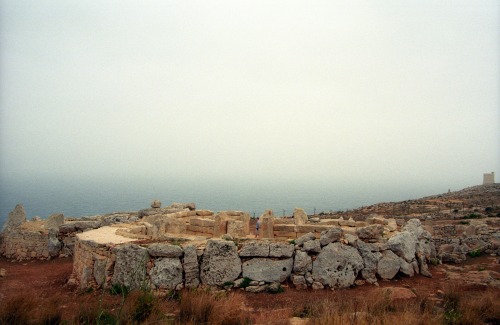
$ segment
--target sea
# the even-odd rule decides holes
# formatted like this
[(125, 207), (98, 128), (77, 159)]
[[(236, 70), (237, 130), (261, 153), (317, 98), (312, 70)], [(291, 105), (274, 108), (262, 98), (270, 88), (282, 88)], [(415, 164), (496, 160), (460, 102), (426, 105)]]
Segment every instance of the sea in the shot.
[(143, 180), (122, 178), (118, 179), (72, 179), (29, 178), (25, 179), (2, 179), (0, 186), (0, 230), (10, 213), (18, 203), (23, 204), (28, 220), (39, 215), (43, 220), (56, 213), (62, 213), (67, 217), (77, 217), (99, 215), (115, 212), (137, 211), (149, 207), (151, 202), (156, 199), (160, 200), (163, 206), (167, 206), (174, 202), (195, 202), (197, 209), (207, 209), (216, 212), (226, 210), (239, 210), (249, 212), (251, 216), (260, 216), (266, 209), (272, 209), (275, 216), (290, 216), (297, 207), (303, 208), (309, 214), (336, 211), (343, 211), (382, 202), (395, 202), (445, 192), (441, 189), (403, 185), (355, 183), (315, 182), (293, 182), (274, 181), (259, 182), (237, 181), (161, 180), (157, 179)]

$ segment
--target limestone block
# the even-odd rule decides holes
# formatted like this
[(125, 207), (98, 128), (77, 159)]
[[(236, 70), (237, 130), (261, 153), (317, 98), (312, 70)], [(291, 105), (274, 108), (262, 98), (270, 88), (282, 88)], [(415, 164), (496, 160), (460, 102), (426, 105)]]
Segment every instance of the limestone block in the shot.
[(307, 252), (314, 253), (319, 253), (321, 250), (320, 240), (316, 239), (305, 242), (303, 245), (303, 249)]
[(320, 233), (327, 230), (332, 228), (332, 226), (326, 225), (320, 225), (316, 224), (318, 225), (314, 225), (314, 232), (316, 232)]
[(200, 277), (202, 283), (213, 286), (220, 286), (229, 281), (233, 281), (238, 278), (241, 272), (241, 263), (235, 243), (231, 241), (217, 240), (212, 239), (207, 241), (207, 245), (203, 255), (200, 270)]
[(294, 249), (294, 245), (290, 243), (282, 242), (273, 242), (268, 246), (270, 247), (269, 256), (272, 257), (280, 258), (291, 257), (293, 256)]
[(114, 248), (113, 252), (116, 256), (116, 258), (112, 280), (112, 284), (119, 284), (124, 285), (132, 289), (137, 289), (145, 284), (146, 276), (146, 267), (149, 256), (147, 249), (138, 245), (132, 244), (126, 244)]
[(177, 258), (182, 256), (183, 252), (182, 248), (179, 246), (170, 244), (162, 243), (153, 243), (147, 247), (147, 250), (150, 256), (158, 257), (162, 257)]
[(176, 218), (175, 218), (170, 217), (165, 220), (165, 232), (167, 233), (180, 234), (185, 233), (187, 229), (186, 224), (183, 220)]
[(312, 271), (312, 258), (305, 252), (300, 251), (296, 251), (295, 256), (293, 268), (293, 272), (297, 274), (304, 274), (308, 272)]
[(274, 231), (273, 234), (274, 234), (274, 238), (277, 239), (279, 236), (279, 238), (288, 239), (295, 239), (297, 235), (297, 233), (295, 232), (290, 232), (278, 231)]
[(100, 286), (104, 286), (109, 275), (109, 272), (107, 272), (108, 259), (106, 257), (95, 254), (94, 257), (94, 268), (93, 273), (95, 282)]
[(317, 226), (315, 225), (297, 225), (295, 229), (296, 229), (296, 232), (300, 233), (304, 233), (315, 232)]
[(321, 246), (325, 246), (333, 242), (339, 241), (342, 236), (342, 229), (338, 227), (334, 227), (336, 228), (330, 228), (326, 230), (321, 232), (320, 238), (320, 242)]
[(175, 289), (178, 285), (182, 283), (182, 278), (183, 268), (179, 258), (169, 257), (165, 257), (163, 258), (159, 258), (154, 261), (154, 265), (150, 272), (151, 281), (157, 288), (168, 289)]
[(283, 232), (296, 232), (296, 226), (292, 224), (277, 224), (275, 223), (273, 227), (273, 229), (276, 233), (276, 231)]
[(293, 267), (293, 259), (291, 258), (283, 260), (274, 260), (263, 258), (254, 258), (245, 262), (244, 262), (242, 266), (243, 276), (257, 281), (272, 282), (282, 282), (286, 280), (290, 275)]
[(294, 211), (293, 216), (295, 225), (303, 225), (307, 223), (308, 219), (308, 217), (304, 210), (301, 208), (295, 208)]
[(399, 256), (403, 258), (410, 263), (415, 259), (416, 247), (416, 238), (413, 234), (408, 231), (403, 231), (390, 238), (387, 243), (390, 250), (397, 254)]
[(17, 204), (15, 208), (10, 212), (6, 221), (4, 225), (3, 226), (2, 231), (6, 229), (11, 229), (15, 228), (19, 226), (23, 223), (26, 222), (26, 213), (24, 208), (22, 204)]
[(214, 221), (214, 231), (213, 233), (214, 237), (219, 237), (227, 233), (227, 219), (223, 218), (226, 216), (222, 214), (219, 214), (215, 216)]
[(399, 272), (401, 265), (399, 257), (390, 250), (382, 251), (382, 258), (378, 262), (377, 272), (382, 279), (390, 280)]
[(240, 258), (241, 257), (268, 257), (270, 252), (270, 246), (269, 242), (261, 241), (250, 241), (252, 242), (248, 242), (244, 243), (239, 253)]
[(214, 233), (214, 229), (212, 225), (212, 227), (205, 227), (199, 226), (187, 225), (186, 227), (187, 231), (189, 231), (197, 233), (212, 234)]
[(332, 288), (345, 288), (351, 286), (356, 279), (358, 273), (364, 266), (363, 260), (358, 251), (353, 247), (336, 242), (329, 244), (322, 249), (313, 263), (313, 268), (312, 275), (315, 281), (319, 282)]
[(320, 221), (320, 225), (339, 226), (339, 220), (337, 219), (323, 219), (321, 220)]
[(273, 238), (274, 236), (273, 230), (274, 224), (274, 215), (273, 217), (272, 212), (271, 210), (271, 214), (265, 214), (260, 217), (261, 224), (259, 230), (261, 238)]
[(307, 284), (304, 276), (300, 275), (292, 275), (291, 277), (293, 285), (294, 285), (297, 290), (303, 290), (307, 289)]
[(310, 241), (316, 239), (316, 237), (314, 233), (310, 232), (299, 237), (295, 240), (295, 244), (299, 246), (302, 246), (305, 242)]
[(246, 236), (245, 227), (244, 223), (242, 221), (229, 219), (231, 220), (227, 220), (227, 234), (237, 238), (242, 238)]
[(214, 213), (212, 211), (208, 210), (196, 210), (196, 215), (199, 216), (205, 217), (208, 216), (213, 216)]
[(190, 224), (194, 226), (207, 227), (214, 227), (215, 221), (211, 219), (206, 218), (202, 218), (196, 217), (198, 218), (190, 218)]
[(200, 281), (199, 274), (199, 266), (197, 254), (196, 247), (192, 245), (189, 245), (183, 248), (184, 252), (183, 266), (185, 277), (185, 284), (186, 288), (195, 288), (199, 285)]
[(356, 229), (356, 235), (362, 240), (366, 241), (375, 240), (375, 241), (381, 238), (384, 230), (383, 226), (379, 224), (373, 224), (365, 227), (361, 227)]

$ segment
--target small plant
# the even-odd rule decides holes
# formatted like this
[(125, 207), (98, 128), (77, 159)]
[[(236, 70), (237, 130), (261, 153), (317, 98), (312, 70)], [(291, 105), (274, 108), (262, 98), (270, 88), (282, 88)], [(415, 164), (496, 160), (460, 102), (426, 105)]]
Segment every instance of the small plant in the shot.
[(296, 241), (294, 240), (289, 240), (289, 243), (295, 245), (296, 245)]
[(465, 220), (461, 220), (459, 223), (463, 225), (469, 225), (470, 223), (470, 222)]
[(249, 286), (252, 281), (253, 280), (247, 277), (244, 277), (243, 280), (240, 285), (240, 288), (245, 288)]
[(432, 258), (431, 257), (430, 262), (433, 266), (437, 266), (439, 263), (439, 259), (436, 258)]
[(148, 318), (151, 314), (155, 306), (156, 300), (152, 292), (148, 291), (142, 291), (136, 301), (134, 310), (132, 314), (132, 319), (136, 322), (141, 322)]
[(469, 254), (469, 256), (475, 258), (473, 257), (477, 257), (481, 256), (482, 252), (480, 249), (478, 249), (476, 250), (471, 251), (467, 254)]
[(125, 286), (120, 284), (113, 284), (110, 289), (110, 294), (113, 295), (122, 295), (126, 297), (130, 291), (128, 287)]
[(464, 216), (463, 219), (477, 219), (481, 217), (480, 215), (475, 213), (471, 213), (471, 214)]

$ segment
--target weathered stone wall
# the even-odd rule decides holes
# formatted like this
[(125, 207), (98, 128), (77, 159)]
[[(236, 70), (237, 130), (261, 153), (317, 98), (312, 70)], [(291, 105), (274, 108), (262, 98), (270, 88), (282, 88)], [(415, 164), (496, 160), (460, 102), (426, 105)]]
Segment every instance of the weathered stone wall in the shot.
[(282, 241), (262, 239), (258, 240), (241, 239), (237, 242), (219, 239), (212, 239), (200, 242), (159, 242), (148, 244), (130, 243), (113, 246), (94, 242), (90, 233), (78, 235), (75, 250), (73, 275), (82, 288), (92, 285), (122, 284), (134, 288), (146, 286), (156, 289), (178, 289), (203, 285), (223, 287), (240, 287), (247, 281), (245, 290), (255, 292), (270, 290), (278, 284), (287, 281), (300, 289), (310, 287), (317, 289), (328, 287), (333, 288), (343, 288), (366, 282), (375, 283), (380, 279), (391, 279), (399, 273), (411, 276), (419, 273), (431, 277), (427, 264), (436, 255), (430, 233), (424, 230), (419, 220), (411, 220), (400, 232), (388, 239), (382, 237), (383, 225), (375, 224), (357, 230), (357, 235), (346, 233), (339, 227), (330, 227), (318, 234), (311, 232), (303, 235), (292, 241)]
[(48, 232), (29, 231), (18, 229), (11, 229), (4, 231), (3, 236), (2, 250), (5, 257), (10, 258), (16, 258), (20, 259), (31, 258), (45, 258), (49, 257), (48, 239), (49, 237)]

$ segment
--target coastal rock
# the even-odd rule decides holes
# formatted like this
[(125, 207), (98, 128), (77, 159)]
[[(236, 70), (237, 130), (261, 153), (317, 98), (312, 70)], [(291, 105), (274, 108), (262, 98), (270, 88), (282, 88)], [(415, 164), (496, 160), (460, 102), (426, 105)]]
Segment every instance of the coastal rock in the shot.
[(176, 245), (160, 243), (156, 243), (149, 245), (147, 249), (150, 256), (159, 257), (164, 257), (177, 258), (182, 256), (183, 252), (182, 248)]
[(252, 241), (250, 242), (244, 243), (239, 253), (240, 258), (241, 257), (268, 257), (270, 252), (270, 246), (269, 242), (263, 241)]
[(239, 276), (241, 272), (241, 263), (235, 243), (231, 241), (217, 240), (212, 239), (208, 240), (206, 248), (203, 254), (200, 270), (201, 283), (213, 286), (220, 286), (227, 282), (236, 280)]
[(157, 288), (170, 289), (175, 289), (178, 285), (182, 283), (182, 276), (183, 268), (179, 258), (172, 258), (167, 257), (163, 258), (159, 258), (154, 261), (154, 267), (151, 269), (150, 274), (151, 281)]
[(141, 286), (145, 284), (146, 276), (146, 266), (149, 259), (149, 255), (147, 249), (135, 244), (126, 244), (114, 248), (113, 251), (116, 255), (116, 259), (112, 279), (112, 284), (120, 284), (126, 286), (131, 289), (136, 289), (141, 288)]
[(307, 223), (308, 219), (308, 217), (303, 208), (295, 208), (294, 211), (293, 216), (295, 225), (303, 225)]
[(26, 222), (26, 213), (24, 208), (22, 204), (17, 204), (15, 208), (9, 214), (7, 220), (4, 225), (2, 229), (2, 231), (15, 228), (19, 226), (23, 223)]
[(390, 280), (399, 272), (401, 265), (399, 257), (390, 250), (382, 251), (382, 256), (378, 263), (377, 272), (382, 279)]
[(339, 227), (334, 227), (336, 228), (331, 228), (327, 230), (321, 232), (320, 241), (321, 246), (325, 246), (331, 243), (339, 241), (342, 236), (342, 229)]
[(183, 265), (185, 277), (185, 284), (186, 288), (197, 288), (200, 282), (199, 275), (199, 266), (197, 254), (196, 247), (192, 245), (189, 245), (183, 248), (184, 254)]
[(358, 273), (364, 266), (362, 258), (356, 248), (344, 245), (338, 242), (329, 244), (322, 249), (313, 263), (313, 268), (312, 275), (315, 281), (319, 282), (332, 288), (345, 288), (353, 285)]
[(274, 260), (263, 258), (255, 258), (248, 261), (244, 262), (242, 266), (243, 276), (257, 281), (274, 282), (282, 282), (286, 280), (290, 275), (293, 267), (293, 259), (291, 258), (283, 260)]

